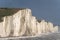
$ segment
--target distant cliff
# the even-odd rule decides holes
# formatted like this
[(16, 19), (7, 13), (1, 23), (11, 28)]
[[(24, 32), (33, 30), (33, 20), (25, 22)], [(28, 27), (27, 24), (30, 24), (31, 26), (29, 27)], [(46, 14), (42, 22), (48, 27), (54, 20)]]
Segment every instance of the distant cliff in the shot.
[(51, 33), (58, 32), (58, 26), (54, 26), (53, 23), (49, 22), (47, 22), (44, 20), (38, 21), (35, 16), (32, 16), (32, 14), (31, 9), (25, 8), (21, 9), (0, 9), (0, 13), (1, 17), (0, 15), (0, 21), (2, 18), (2, 21), (0, 23), (0, 36), (2, 37), (15, 36), (30, 36), (41, 35), (43, 33)]

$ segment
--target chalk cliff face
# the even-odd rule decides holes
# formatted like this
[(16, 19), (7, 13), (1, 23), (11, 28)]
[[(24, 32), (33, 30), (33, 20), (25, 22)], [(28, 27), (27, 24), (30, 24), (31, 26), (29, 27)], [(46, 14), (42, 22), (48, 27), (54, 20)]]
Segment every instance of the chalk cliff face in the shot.
[(30, 36), (41, 35), (43, 33), (49, 33), (58, 32), (58, 26), (54, 26), (51, 22), (46, 22), (45, 20), (41, 20), (41, 22), (38, 22), (35, 16), (32, 16), (31, 10), (26, 8), (27, 9), (21, 9), (23, 10), (20, 9), (12, 15), (8, 16), (4, 16), (3, 18), (3, 22), (0, 22), (0, 36), (2, 37), (15, 36)]

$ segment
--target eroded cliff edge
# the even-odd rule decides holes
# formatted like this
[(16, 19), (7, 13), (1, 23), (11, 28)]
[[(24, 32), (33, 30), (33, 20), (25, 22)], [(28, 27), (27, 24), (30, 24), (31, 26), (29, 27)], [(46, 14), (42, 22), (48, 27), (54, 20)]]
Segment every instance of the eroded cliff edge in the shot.
[[(50, 22), (46, 22), (45, 20), (41, 20), (40, 22), (38, 21), (35, 16), (32, 16), (32, 12), (31, 12), (31, 9), (28, 9), (28, 8), (23, 8), (23, 9), (0, 9), (0, 20), (1, 22), (0, 22), (0, 35), (1, 37), (8, 37), (8, 36), (35, 36), (35, 35), (41, 35), (42, 33), (54, 33), (54, 32), (58, 32), (58, 26), (54, 26), (53, 23)], [(2, 20), (2, 21), (1, 20)]]

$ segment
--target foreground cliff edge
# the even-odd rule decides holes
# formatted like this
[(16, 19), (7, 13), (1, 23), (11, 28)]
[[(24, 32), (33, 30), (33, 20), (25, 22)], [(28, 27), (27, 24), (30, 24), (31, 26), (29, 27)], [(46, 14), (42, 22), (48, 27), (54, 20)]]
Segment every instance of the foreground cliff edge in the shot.
[[(0, 9), (0, 21), (1, 21), (0, 24), (0, 37), (4, 37), (15, 36), (30, 36), (41, 35), (43, 33), (51, 33), (58, 32), (58, 26), (54, 26), (53, 23), (49, 22), (44, 21), (46, 20), (42, 20), (39, 22), (34, 15), (33, 17), (32, 14), (31, 9), (25, 8), (22, 9)], [(10, 14), (10, 12), (11, 12), (11, 13)], [(2, 19), (2, 22), (1, 20)]]

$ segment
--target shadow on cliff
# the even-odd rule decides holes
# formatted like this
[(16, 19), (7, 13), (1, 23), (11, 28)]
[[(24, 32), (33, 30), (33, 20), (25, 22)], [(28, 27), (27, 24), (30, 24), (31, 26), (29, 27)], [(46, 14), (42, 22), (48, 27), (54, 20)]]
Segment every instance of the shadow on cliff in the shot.
[(4, 21), (3, 20), (3, 17), (8, 16), (12, 16), (13, 15), (20, 10), (21, 10), (23, 9), (15, 8), (0, 8), (0, 22)]

